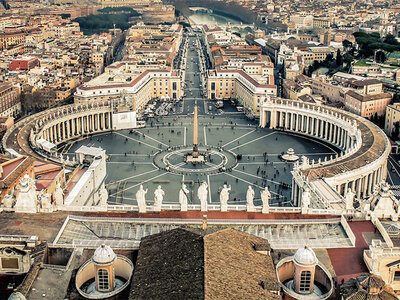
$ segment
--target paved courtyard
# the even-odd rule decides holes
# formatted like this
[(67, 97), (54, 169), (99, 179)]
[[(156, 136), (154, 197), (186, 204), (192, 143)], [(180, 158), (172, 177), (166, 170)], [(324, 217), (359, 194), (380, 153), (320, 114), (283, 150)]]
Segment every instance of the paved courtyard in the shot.
[[(64, 149), (71, 155), (82, 145), (101, 147), (106, 150), (108, 156), (106, 185), (109, 192), (109, 204), (136, 204), (135, 194), (141, 183), (148, 192), (146, 198), (150, 205), (153, 201), (153, 192), (160, 184), (165, 192), (164, 203), (177, 203), (178, 193), (184, 181), (191, 193), (189, 203), (200, 204), (196, 195), (198, 186), (204, 181), (209, 185), (209, 202), (219, 202), (219, 192), (224, 183), (232, 186), (230, 197), (230, 204), (245, 204), (246, 190), (250, 184), (256, 192), (255, 205), (261, 205), (260, 190), (268, 186), (272, 194), (271, 205), (290, 206), (291, 185), (293, 164), (282, 161), (279, 156), (289, 148), (293, 148), (298, 155), (304, 155), (315, 160), (336, 154), (336, 150), (330, 146), (311, 139), (282, 132), (259, 128), (255, 121), (249, 121), (245, 116), (239, 115), (231, 116), (222, 114), (217, 116), (203, 114), (199, 119), (199, 150), (211, 149), (215, 155), (210, 155), (210, 160), (204, 165), (185, 164), (179, 160), (180, 153), (174, 151), (177, 146), (190, 149), (193, 142), (193, 115), (161, 117), (148, 122), (148, 127), (134, 130), (124, 130), (96, 135), (69, 145)], [(176, 167), (178, 171), (162, 169), (156, 158), (161, 155), (168, 155), (170, 165)], [(216, 168), (225, 155), (233, 168), (222, 171)], [(217, 151), (221, 147), (223, 152)]]

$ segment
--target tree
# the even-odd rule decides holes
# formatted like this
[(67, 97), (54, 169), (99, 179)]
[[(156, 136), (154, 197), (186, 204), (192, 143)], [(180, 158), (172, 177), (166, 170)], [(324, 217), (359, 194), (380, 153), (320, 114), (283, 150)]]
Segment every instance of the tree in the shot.
[(333, 60), (333, 55), (334, 54), (330, 53), (328, 54), (327, 55), (325, 61), (329, 62)]
[(353, 46), (352, 42), (348, 41), (349, 40), (344, 40), (342, 43), (345, 51), (347, 51), (353, 47)]
[(336, 61), (336, 66), (342, 66), (343, 64), (343, 57), (342, 57), (340, 49), (337, 50)]
[(56, 97), (55, 91), (54, 91), (35, 90), (37, 91), (32, 92), (28, 91), (22, 93), (21, 96), (21, 108), (23, 113), (25, 114), (29, 112), (37, 112), (42, 110), (48, 108), (50, 103), (50, 99), (55, 99)]
[(384, 42), (385, 43), (393, 45), (400, 45), (400, 44), (397, 40), (395, 36), (391, 34), (389, 34), (385, 37)]

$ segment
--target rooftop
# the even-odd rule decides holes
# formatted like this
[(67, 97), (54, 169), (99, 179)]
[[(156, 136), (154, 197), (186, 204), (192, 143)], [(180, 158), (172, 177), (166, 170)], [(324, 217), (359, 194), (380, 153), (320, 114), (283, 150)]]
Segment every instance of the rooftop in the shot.
[[(216, 230), (184, 229), (180, 228), (147, 237), (141, 243), (131, 291), (131, 299), (162, 299), (166, 297), (198, 299), (202, 298), (211, 299), (227, 298), (232, 299), (244, 298), (249, 299), (281, 299), (281, 297), (270, 292), (280, 289), (276, 278), (274, 265), (270, 256), (256, 252), (253, 244), (269, 244), (266, 240), (232, 229)], [(269, 283), (263, 288), (260, 282)]]

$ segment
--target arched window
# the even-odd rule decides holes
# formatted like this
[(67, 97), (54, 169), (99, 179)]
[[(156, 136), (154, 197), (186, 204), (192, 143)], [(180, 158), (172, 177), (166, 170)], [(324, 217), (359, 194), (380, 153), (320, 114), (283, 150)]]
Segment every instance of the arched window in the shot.
[(300, 286), (299, 288), (300, 292), (308, 292), (310, 291), (311, 283), (311, 271), (302, 271), (300, 277)]
[(99, 269), (98, 272), (98, 287), (99, 291), (105, 291), (109, 290), (109, 278), (108, 271), (104, 269)]

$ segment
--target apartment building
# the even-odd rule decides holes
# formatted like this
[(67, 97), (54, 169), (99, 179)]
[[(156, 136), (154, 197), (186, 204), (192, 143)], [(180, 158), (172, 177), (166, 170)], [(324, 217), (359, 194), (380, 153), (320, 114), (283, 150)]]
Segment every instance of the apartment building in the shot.
[(379, 116), (384, 115), (386, 110), (387, 105), (389, 104), (392, 98), (392, 94), (383, 92), (382, 87), (382, 83), (375, 79), (368, 79), (364, 80), (359, 80), (351, 82), (352, 89), (345, 93), (345, 99), (344, 103), (347, 110), (363, 117), (370, 118), (376, 114)]
[(79, 87), (74, 95), (74, 102), (78, 102), (96, 100), (104, 100), (120, 98), (124, 93), (132, 102), (133, 110), (140, 112), (144, 109), (146, 104), (151, 100), (156, 98), (179, 99), (182, 97), (181, 92), (181, 83), (180, 74), (174, 70), (143, 70), (127, 63), (114, 63), (106, 68), (104, 73)]
[(384, 130), (385, 131), (387, 135), (391, 136), (393, 131), (395, 128), (395, 123), (400, 122), (400, 103), (396, 103), (392, 105), (388, 105), (386, 109), (385, 121)]
[(5, 31), (1, 33), (0, 34), (0, 48), (1, 50), (6, 49), (12, 46), (18, 45), (24, 42), (26, 34), (22, 31), (14, 31), (8, 32), (10, 31)]
[(245, 71), (237, 69), (229, 70), (224, 70), (217, 68), (217, 69), (208, 71), (207, 94), (208, 99), (229, 99), (233, 98), (237, 99), (240, 104), (243, 105), (246, 110), (256, 116), (259, 115), (259, 104), (261, 99), (267, 95), (277, 96), (277, 88), (273, 81), (266, 83), (262, 83), (245, 72)]
[(21, 109), (20, 96), (20, 87), (11, 83), (1, 83), (0, 86), (0, 116), (3, 116), (14, 117), (19, 113)]

